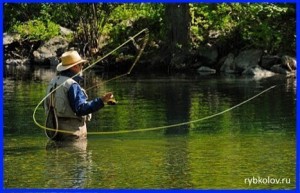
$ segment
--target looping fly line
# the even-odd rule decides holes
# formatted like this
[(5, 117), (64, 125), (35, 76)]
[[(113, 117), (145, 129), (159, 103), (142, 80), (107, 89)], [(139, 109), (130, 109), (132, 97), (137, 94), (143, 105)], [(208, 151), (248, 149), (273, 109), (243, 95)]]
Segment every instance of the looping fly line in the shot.
[[(225, 110), (215, 114), (208, 116), (195, 120), (169, 125), (140, 129), (129, 130), (109, 131), (104, 131), (106, 132), (101, 131), (97, 132), (88, 132), (89, 135), (97, 135), (118, 134), (138, 132), (153, 131), (177, 127), (187, 125), (205, 120), (210, 119), (223, 114), (232, 110), (258, 97), (268, 91), (276, 87), (276, 85), (275, 85), (266, 89), (246, 100)], [(145, 33), (144, 40), (139, 52), (136, 58), (128, 72), (125, 73), (117, 76), (108, 80), (102, 82), (101, 84), (106, 83), (110, 81), (118, 79), (127, 75), (131, 73), (132, 70), (140, 58), (142, 54), (147, 43), (149, 37), (149, 33), (148, 29), (144, 29), (132, 37), (129, 38), (129, 39), (119, 46), (101, 58), (97, 60), (92, 64), (85, 68), (82, 72), (83, 72), (92, 67), (96, 64), (104, 59), (122, 47), (131, 41), (135, 44), (134, 39), (135, 38), (143, 33)], [(59, 85), (45, 96), (38, 104), (34, 109), (33, 118), (34, 123), (40, 128), (45, 130), (72, 134), (72, 131), (60, 130), (46, 127), (37, 122), (35, 116), (38, 108), (43, 102), (45, 100), (54, 92), (64, 84), (60, 84), (62, 85)], [(98, 84), (87, 89), (85, 90), (89, 90), (94, 88), (98, 86)], [(71, 77), (72, 78), (73, 78), (79, 74), (79, 73)]]
[[(132, 70), (135, 66), (139, 60), (146, 46), (149, 39), (149, 32), (147, 28), (146, 28), (134, 36), (129, 38), (129, 40), (128, 40), (122, 44), (114, 50), (111, 52), (113, 52), (119, 49), (129, 42), (132, 41), (135, 45), (136, 43), (134, 39), (134, 38), (141, 34), (143, 32), (145, 32), (145, 37), (144, 35), (143, 42), (141, 48), (139, 48), (139, 52), (136, 58), (130, 68), (126, 73), (122, 74), (108, 80), (104, 81), (103, 80), (100, 84), (106, 83), (110, 81), (115, 80), (130, 74)], [(94, 85), (86, 89), (85, 90), (87, 91), (94, 88), (99, 86), (99, 84)], [(104, 59), (106, 57), (103, 57), (100, 61)], [(109, 53), (109, 55), (111, 54), (113, 53)], [(108, 56), (107, 54), (106, 58)], [(97, 61), (95, 62), (100, 62), (98, 61)]]
[[(132, 70), (140, 58), (144, 50), (149, 38), (149, 29), (145, 28), (133, 36), (110, 52), (98, 59), (93, 63), (87, 67), (82, 70), (82, 72), (83, 72), (91, 68), (99, 62), (103, 60), (121, 48), (125, 45), (132, 41), (135, 45), (136, 43), (134, 39), (144, 33), (143, 41), (142, 45), (139, 49), (139, 52), (136, 58), (130, 68), (129, 71), (121, 75), (119, 75), (111, 79), (102, 82), (102, 84), (110, 81), (115, 80), (130, 74)], [(38, 109), (41, 105), (47, 98), (64, 84), (65, 83), (63, 83), (59, 85), (45, 96), (37, 105), (34, 110), (32, 117), (35, 124), (42, 129), (50, 131), (57, 131), (63, 133), (69, 133), (71, 134), (72, 132), (64, 130), (59, 130), (43, 126), (43, 125), (37, 122), (36, 117), (36, 113)], [(85, 90), (89, 90), (98, 86), (98, 84), (87, 89)], [(80, 72), (71, 77), (72, 78), (76, 77)]]
[(198, 119), (190, 121), (180, 123), (169, 125), (162, 126), (156, 127), (146, 128), (142, 129), (126, 130), (113, 131), (97, 132), (88, 132), (88, 134), (103, 134), (101, 135), (108, 134), (112, 134), (131, 133), (137, 132), (154, 131), (164, 129), (172, 128), (187, 125), (199, 122), (216, 117), (232, 110), (242, 105), (247, 103), (252, 100), (258, 97), (268, 91), (276, 87), (276, 85), (274, 85), (264, 90), (248, 99), (242, 102), (227, 109), (215, 114)]

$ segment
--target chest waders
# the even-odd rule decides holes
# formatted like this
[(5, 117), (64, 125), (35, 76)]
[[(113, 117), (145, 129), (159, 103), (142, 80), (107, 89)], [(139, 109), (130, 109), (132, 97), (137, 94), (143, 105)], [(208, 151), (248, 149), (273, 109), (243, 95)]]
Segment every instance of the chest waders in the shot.
[[(55, 90), (50, 96), (49, 102), (49, 106), (47, 114), (47, 116), (45, 124), (46, 128), (52, 128), (50, 129), (45, 129), (45, 133), (48, 138), (50, 139), (54, 139), (56, 136), (58, 132), (58, 120), (55, 108)], [(50, 92), (54, 89), (56, 88), (56, 82), (53, 88), (51, 88)]]

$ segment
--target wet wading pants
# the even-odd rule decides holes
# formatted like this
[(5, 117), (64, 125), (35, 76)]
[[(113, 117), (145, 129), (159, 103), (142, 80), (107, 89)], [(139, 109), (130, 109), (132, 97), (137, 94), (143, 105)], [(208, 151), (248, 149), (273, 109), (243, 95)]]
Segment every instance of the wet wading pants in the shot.
[(72, 140), (86, 139), (87, 133), (86, 121), (85, 118), (80, 119), (70, 118), (58, 117), (58, 127), (59, 131), (62, 130), (68, 132), (58, 132), (56, 136), (55, 136), (53, 140), (61, 141)]

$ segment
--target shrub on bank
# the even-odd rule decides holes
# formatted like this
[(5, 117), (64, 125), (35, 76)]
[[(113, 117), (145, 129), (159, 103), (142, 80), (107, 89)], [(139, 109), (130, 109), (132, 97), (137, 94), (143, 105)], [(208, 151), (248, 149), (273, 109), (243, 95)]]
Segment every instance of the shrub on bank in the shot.
[(12, 31), (13, 31), (21, 35), (22, 38), (32, 40), (41, 40), (43, 41), (48, 40), (58, 35), (59, 35), (60, 31), (59, 25), (58, 25), (53, 22), (49, 20), (44, 21), (37, 19), (33, 19), (35, 20), (30, 20), (24, 23), (17, 23), (17, 24), (13, 26)]

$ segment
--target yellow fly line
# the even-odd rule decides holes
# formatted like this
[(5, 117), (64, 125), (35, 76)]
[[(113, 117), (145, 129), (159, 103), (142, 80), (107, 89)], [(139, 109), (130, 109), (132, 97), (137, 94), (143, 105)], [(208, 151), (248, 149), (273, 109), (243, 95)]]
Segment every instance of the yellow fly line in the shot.
[[(149, 30), (146, 28), (139, 32), (117, 47), (113, 50), (102, 57), (98, 59), (93, 63), (87, 67), (82, 70), (82, 72), (83, 72), (93, 67), (94, 65), (103, 60), (118, 50), (125, 45), (132, 41), (134, 42), (135, 44), (134, 39), (142, 34), (146, 34), (144, 36), (142, 45), (136, 58), (128, 72), (125, 73), (121, 75), (119, 75), (111, 79), (104, 81), (101, 82), (101, 84), (106, 83), (110, 81), (118, 79), (127, 75), (131, 73), (132, 70), (140, 58), (144, 50), (149, 38)], [(45, 96), (37, 105), (34, 110), (32, 117), (35, 124), (42, 129), (52, 131), (56, 131), (64, 133), (72, 133), (72, 132), (64, 130), (59, 130), (51, 128), (46, 127), (41, 124), (37, 122), (36, 117), (36, 113), (38, 109), (47, 98), (64, 84), (63, 82), (61, 85), (59, 85)], [(89, 90), (98, 86), (98, 84), (97, 84), (85, 90)], [(80, 72), (71, 77), (72, 78), (73, 78), (79, 74)]]
[(88, 134), (111, 134), (131, 133), (135, 132), (139, 132), (152, 131), (164, 129), (177, 127), (187, 125), (194, 123), (195, 123), (209, 119), (210, 119), (223, 114), (232, 110), (254, 99), (268, 91), (276, 87), (276, 85), (274, 85), (264, 90), (252, 97), (240, 103), (225, 110), (215, 114), (201, 118), (194, 120), (180, 123), (162, 126), (156, 127), (146, 128), (142, 129), (126, 130), (113, 131), (99, 132), (88, 132)]
[[(88, 132), (89, 135), (100, 135), (119, 134), (139, 132), (154, 131), (164, 129), (177, 127), (187, 125), (216, 117), (232, 110), (256, 98), (272, 89), (276, 87), (276, 85), (275, 85), (266, 89), (246, 100), (225, 110), (215, 114), (194, 120), (180, 123), (162, 126), (146, 128), (137, 129), (129, 130), (107, 131)], [(114, 80), (118, 79), (127, 75), (130, 74), (134, 66), (135, 66), (139, 59), (147, 43), (149, 37), (149, 33), (148, 29), (144, 29), (138, 33), (113, 50), (84, 69), (83, 68), (83, 72), (88, 69), (94, 66), (94, 65), (110, 55), (131, 41), (134, 41), (134, 38), (144, 33), (145, 33), (144, 40), (143, 44), (134, 62), (128, 72), (124, 74), (120, 75), (108, 80), (102, 82), (102, 84)], [(54, 89), (43, 98), (38, 104), (35, 108), (33, 114), (33, 120), (36, 125), (42, 129), (51, 131), (55, 131), (63, 133), (68, 133), (72, 134), (72, 132), (71, 131), (55, 129), (46, 127), (37, 122), (36, 118), (35, 117), (37, 110), (39, 107), (43, 102), (45, 100), (62, 85), (63, 84), (61, 84)], [(85, 90), (89, 90), (98, 86), (99, 85), (95, 85)], [(79, 74), (76, 74), (76, 75), (71, 78), (73, 78)]]

